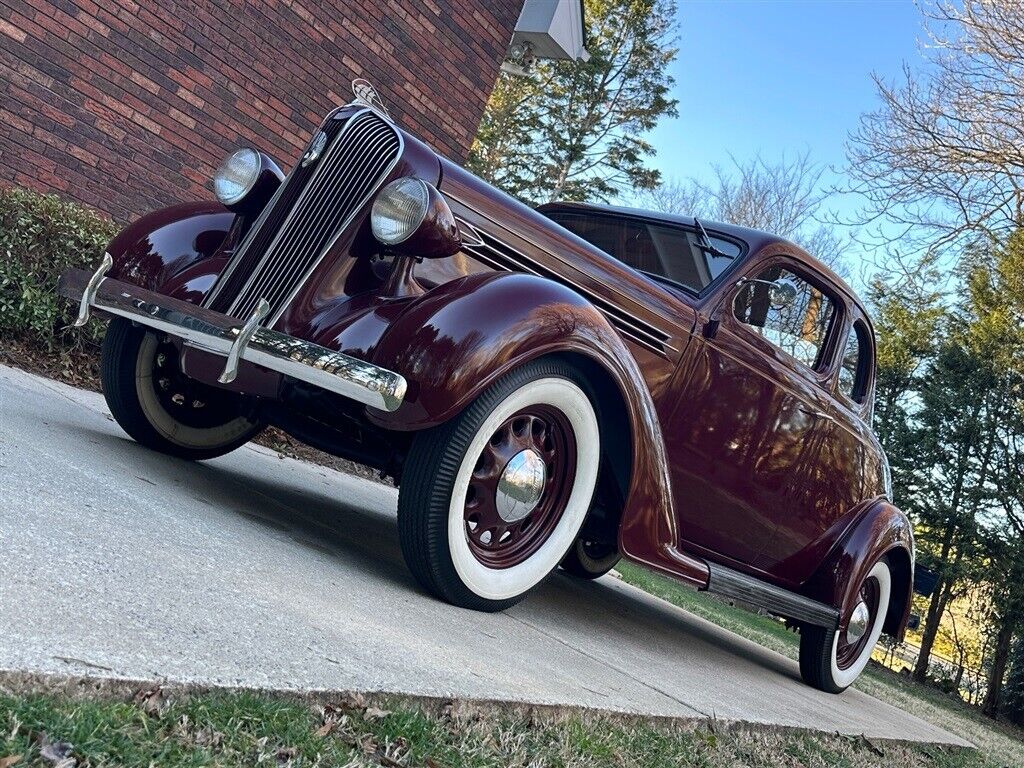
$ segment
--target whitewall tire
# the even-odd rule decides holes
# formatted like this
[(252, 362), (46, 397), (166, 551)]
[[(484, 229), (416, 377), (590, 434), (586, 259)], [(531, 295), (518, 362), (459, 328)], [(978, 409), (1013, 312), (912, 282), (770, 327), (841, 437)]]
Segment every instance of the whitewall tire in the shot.
[(577, 538), (591, 505), (600, 463), (601, 438), (597, 416), (586, 380), (570, 365), (558, 359), (542, 359), (502, 377), (455, 418), (437, 428), (417, 434), (407, 458), (399, 493), (399, 526), (403, 555), (417, 579), (433, 594), (456, 605), (479, 610), (500, 610), (519, 601), (556, 568)]
[(826, 692), (839, 693), (852, 685), (864, 670), (883, 630), (892, 589), (892, 577), (887, 562), (883, 559), (876, 562), (860, 586), (857, 600), (835, 630), (818, 627), (806, 627), (801, 631), (800, 668), (805, 682)]
[(208, 459), (225, 454), (245, 444), (263, 428), (255, 416), (253, 402), (238, 394), (208, 386), (188, 378), (180, 371), (178, 350), (171, 342), (122, 318), (115, 318), (109, 324), (102, 347), (101, 376), (103, 393), (113, 416), (120, 426), (138, 442), (161, 452), (189, 459)]

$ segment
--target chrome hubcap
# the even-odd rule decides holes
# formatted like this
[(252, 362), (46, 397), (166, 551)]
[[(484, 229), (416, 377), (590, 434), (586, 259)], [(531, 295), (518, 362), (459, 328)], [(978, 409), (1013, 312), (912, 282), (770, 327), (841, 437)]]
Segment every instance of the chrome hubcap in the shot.
[(867, 630), (870, 619), (870, 610), (867, 604), (862, 600), (855, 607), (851, 615), (847, 630), (847, 635), (848, 641), (852, 644), (856, 643), (863, 637)]
[(495, 497), (495, 503), (498, 514), (503, 521), (511, 523), (523, 519), (535, 509), (542, 496), (546, 480), (546, 471), (543, 458), (532, 449), (525, 449), (513, 456), (506, 465), (498, 482)]

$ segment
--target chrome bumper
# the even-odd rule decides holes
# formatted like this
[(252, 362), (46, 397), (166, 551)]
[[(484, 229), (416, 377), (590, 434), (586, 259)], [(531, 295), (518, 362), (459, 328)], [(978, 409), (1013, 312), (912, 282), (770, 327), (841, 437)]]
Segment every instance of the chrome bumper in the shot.
[(394, 411), (401, 405), (407, 386), (405, 379), (399, 374), (318, 345), (259, 326), (262, 306), (243, 325), (226, 315), (103, 276), (112, 263), (108, 254), (99, 269), (93, 273), (78, 269), (68, 271), (59, 278), (58, 293), (81, 304), (76, 325), (85, 324), (91, 308), (126, 318), (184, 340), (191, 346), (226, 357), (225, 368), (220, 380), (225, 383), (232, 381), (240, 359), (385, 411)]

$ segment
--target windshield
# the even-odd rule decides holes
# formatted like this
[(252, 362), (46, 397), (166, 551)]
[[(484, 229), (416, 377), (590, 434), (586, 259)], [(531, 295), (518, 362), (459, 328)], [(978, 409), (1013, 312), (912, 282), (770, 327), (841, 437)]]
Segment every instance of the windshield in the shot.
[(681, 286), (695, 293), (700, 293), (714, 282), (743, 251), (738, 243), (709, 234), (710, 242), (717, 254), (702, 246), (700, 235), (676, 226), (651, 223), (629, 218), (568, 212), (553, 211), (544, 213), (559, 224), (616, 259), (637, 270), (652, 276)]

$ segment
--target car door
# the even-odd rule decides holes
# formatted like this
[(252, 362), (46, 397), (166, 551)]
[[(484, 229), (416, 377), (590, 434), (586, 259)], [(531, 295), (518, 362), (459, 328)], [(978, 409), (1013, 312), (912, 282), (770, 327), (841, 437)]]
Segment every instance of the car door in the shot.
[[(685, 546), (707, 557), (769, 571), (782, 555), (776, 534), (790, 516), (805, 517), (813, 508), (813, 494), (808, 493), (807, 476), (817, 459), (823, 432), (828, 423), (829, 396), (825, 389), (837, 303), (797, 260), (778, 257), (747, 265), (744, 276), (723, 291), (703, 338), (692, 343), (680, 372), (675, 411), (666, 427), (676, 505)], [(786, 280), (795, 288), (792, 304), (786, 308), (773, 304), (771, 282)]]
[(847, 305), (848, 318), (841, 336), (844, 340), (840, 350), (828, 423), (823, 432), (820, 453), (806, 483), (810, 492), (808, 515), (790, 517), (781, 522), (771, 549), (776, 562), (764, 564), (793, 581), (801, 582), (810, 576), (839, 536), (845, 531), (860, 504), (882, 493), (884, 483), (880, 449), (870, 426), (871, 402), (871, 382), (873, 378), (873, 339), (859, 307)]

